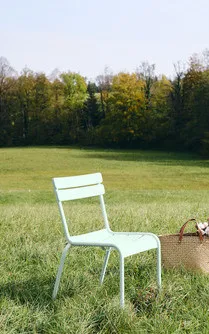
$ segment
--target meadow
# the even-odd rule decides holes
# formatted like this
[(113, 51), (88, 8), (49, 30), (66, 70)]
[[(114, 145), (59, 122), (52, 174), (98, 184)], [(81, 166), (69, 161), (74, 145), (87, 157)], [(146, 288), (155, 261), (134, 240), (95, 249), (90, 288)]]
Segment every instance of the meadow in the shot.
[[(177, 232), (181, 226), (188, 218), (194, 217), (203, 222), (209, 215), (209, 160), (204, 160), (192, 154), (154, 151), (85, 149), (68, 147), (0, 148), (0, 311), (0, 334), (31, 333), (41, 333), (57, 334), (120, 333), (209, 333), (209, 275), (188, 271), (184, 269), (162, 270), (162, 292), (157, 294), (156, 284), (155, 251), (150, 251), (125, 259), (125, 309), (119, 307), (119, 260), (116, 253), (111, 255), (104, 284), (99, 286), (99, 277), (103, 259), (103, 251), (95, 248), (75, 248), (71, 250), (66, 260), (57, 299), (53, 301), (51, 296), (61, 253), (65, 242), (58, 210), (51, 182), (52, 177), (76, 175), (97, 172), (102, 172), (106, 191), (105, 200), (111, 228), (120, 231), (148, 231), (160, 234)], [(102, 227), (100, 211), (97, 199), (73, 201), (66, 206), (66, 211), (72, 223), (71, 230), (73, 234)], [(195, 230), (191, 224), (190, 230)]]

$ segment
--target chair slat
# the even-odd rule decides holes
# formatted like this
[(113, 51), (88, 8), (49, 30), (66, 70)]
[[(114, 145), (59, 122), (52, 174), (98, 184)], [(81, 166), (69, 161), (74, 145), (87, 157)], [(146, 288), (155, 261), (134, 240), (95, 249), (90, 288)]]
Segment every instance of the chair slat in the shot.
[(61, 201), (73, 200), (78, 199), (92, 197), (100, 195), (103, 195), (105, 192), (104, 186), (102, 184), (98, 184), (98, 185), (84, 187), (69, 189), (65, 189), (59, 190), (57, 191), (58, 199)]
[(59, 189), (64, 189), (78, 187), (90, 185), (94, 185), (100, 183), (102, 183), (102, 177), (101, 173), (95, 173), (93, 174), (81, 175), (77, 176), (67, 177), (63, 177), (53, 178), (54, 183), (56, 188)]

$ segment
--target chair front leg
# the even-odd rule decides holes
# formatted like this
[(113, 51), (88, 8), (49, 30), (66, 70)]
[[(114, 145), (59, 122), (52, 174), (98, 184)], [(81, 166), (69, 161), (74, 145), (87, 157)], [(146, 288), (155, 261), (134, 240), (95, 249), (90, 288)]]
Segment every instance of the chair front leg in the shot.
[(104, 277), (105, 275), (108, 262), (111, 250), (111, 246), (110, 248), (106, 250), (105, 258), (104, 260), (103, 267), (101, 273), (100, 280), (100, 284), (102, 284), (104, 280)]
[(123, 309), (124, 305), (124, 258), (120, 253), (120, 305)]
[(55, 283), (53, 292), (52, 297), (54, 299), (56, 298), (59, 286), (62, 273), (64, 264), (68, 249), (69, 249), (71, 245), (68, 243), (65, 247), (62, 254), (59, 267), (58, 270)]

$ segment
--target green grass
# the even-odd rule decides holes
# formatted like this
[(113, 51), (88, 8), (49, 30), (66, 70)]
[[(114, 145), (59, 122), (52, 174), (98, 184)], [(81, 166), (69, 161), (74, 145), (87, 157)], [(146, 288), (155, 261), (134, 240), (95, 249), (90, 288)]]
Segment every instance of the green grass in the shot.
[[(125, 263), (125, 310), (119, 308), (119, 271), (117, 254), (112, 254), (103, 286), (99, 287), (99, 276), (103, 258), (103, 251), (90, 248), (73, 249), (67, 258), (57, 299), (53, 302), (51, 296), (60, 256), (65, 242), (59, 215), (52, 188), (51, 177), (73, 175), (102, 171), (106, 192), (105, 199), (111, 226), (114, 230), (149, 231), (159, 234), (176, 232), (185, 221), (194, 216), (201, 220), (206, 219), (209, 215), (208, 205), (209, 201), (209, 162), (189, 154), (165, 152), (94, 150), (55, 147), (45, 148), (20, 148), (0, 149), (0, 319), (0, 333), (74, 333), (205, 333), (209, 333), (208, 313), (209, 309), (209, 281), (207, 275), (181, 270), (163, 270), (162, 280), (163, 286), (161, 294), (156, 295), (155, 264), (155, 251), (150, 251), (127, 259)], [(71, 218), (73, 233), (100, 228), (102, 223), (97, 199), (71, 202), (66, 208), (67, 215)]]

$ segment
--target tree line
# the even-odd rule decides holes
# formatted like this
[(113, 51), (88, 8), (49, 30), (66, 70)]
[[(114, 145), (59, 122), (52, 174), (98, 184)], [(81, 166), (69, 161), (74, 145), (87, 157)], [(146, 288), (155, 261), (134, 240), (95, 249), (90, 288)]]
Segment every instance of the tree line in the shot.
[(45, 145), (69, 145), (73, 144), (131, 148), (159, 148), (192, 150), (205, 155), (209, 155), (209, 50), (205, 50), (201, 55), (194, 55), (190, 58), (186, 70), (180, 62), (174, 65), (176, 74), (172, 80), (163, 75), (157, 76), (155, 72), (155, 65), (143, 61), (134, 73), (122, 72), (114, 75), (107, 69), (92, 82), (77, 73), (72, 72), (60, 73), (57, 69), (48, 77), (43, 73), (36, 73), (26, 68), (18, 75), (6, 59), (0, 56), (0, 146)]

